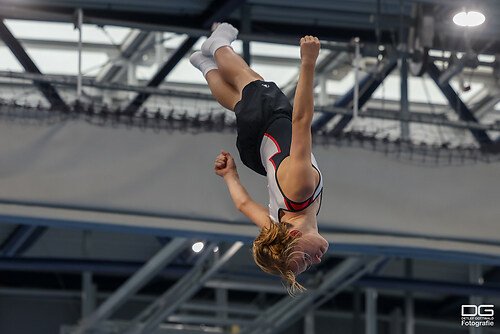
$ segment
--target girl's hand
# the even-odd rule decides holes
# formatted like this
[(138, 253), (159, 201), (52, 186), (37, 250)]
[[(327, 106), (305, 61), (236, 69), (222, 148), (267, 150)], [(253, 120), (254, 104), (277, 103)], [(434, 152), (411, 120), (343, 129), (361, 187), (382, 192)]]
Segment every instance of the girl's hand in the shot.
[(301, 59), (303, 64), (310, 64), (314, 65), (318, 56), (320, 48), (320, 43), (318, 38), (313, 36), (304, 36), (300, 41), (300, 49)]
[(237, 171), (235, 163), (233, 158), (229, 153), (222, 150), (220, 155), (216, 158), (214, 170), (215, 174), (216, 174), (222, 177), (225, 177), (229, 175), (233, 175), (233, 174), (237, 175)]

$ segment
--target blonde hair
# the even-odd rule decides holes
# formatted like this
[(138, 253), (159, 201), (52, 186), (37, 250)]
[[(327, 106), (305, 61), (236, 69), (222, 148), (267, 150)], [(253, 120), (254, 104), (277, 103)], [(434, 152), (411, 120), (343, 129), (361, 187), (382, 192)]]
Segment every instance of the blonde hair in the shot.
[(264, 272), (281, 277), (285, 283), (289, 295), (295, 296), (297, 292), (302, 292), (306, 290), (302, 285), (297, 282), (295, 273), (290, 268), (290, 262), (291, 256), (295, 253), (293, 247), (300, 238), (290, 236), (289, 229), (292, 225), (285, 222), (274, 222), (270, 220), (269, 227), (263, 227), (258, 235), (255, 239), (253, 245), (253, 256), (256, 263)]

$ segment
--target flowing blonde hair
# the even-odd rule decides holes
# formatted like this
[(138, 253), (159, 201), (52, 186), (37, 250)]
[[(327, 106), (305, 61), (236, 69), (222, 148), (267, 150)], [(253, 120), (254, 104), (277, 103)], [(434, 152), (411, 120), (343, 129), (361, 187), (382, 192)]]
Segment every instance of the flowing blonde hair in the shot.
[(263, 271), (272, 275), (280, 276), (286, 284), (287, 291), (291, 296), (295, 296), (297, 292), (302, 292), (306, 290), (302, 285), (297, 282), (295, 273), (290, 268), (290, 261), (293, 254), (296, 253), (292, 248), (300, 238), (291, 236), (289, 229), (292, 225), (285, 222), (274, 222), (270, 220), (269, 227), (263, 227), (258, 235), (255, 239), (253, 245), (253, 256), (256, 263)]

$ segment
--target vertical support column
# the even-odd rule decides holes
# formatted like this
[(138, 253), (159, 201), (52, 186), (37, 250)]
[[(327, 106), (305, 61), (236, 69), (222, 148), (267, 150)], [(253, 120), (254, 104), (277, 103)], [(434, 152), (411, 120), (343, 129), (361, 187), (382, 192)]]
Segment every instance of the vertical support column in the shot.
[[(414, 304), (413, 295), (411, 291), (406, 291), (405, 294), (405, 334), (414, 334), (415, 332)], [(404, 264), (405, 272), (405, 276), (407, 279), (411, 279), (413, 275), (413, 263), (411, 259), (406, 259)]]
[(355, 54), (353, 63), (354, 67), (354, 73), (355, 77), (353, 101), (353, 117), (352, 121), (354, 122), (357, 120), (359, 108), (359, 74), (361, 62), (360, 49), (360, 38), (358, 37), (354, 37)]
[[(469, 282), (473, 284), (481, 284), (483, 283), (482, 272), (482, 268), (480, 264), (470, 264), (469, 267)], [(472, 294), (469, 298), (469, 304), (474, 305), (478, 305), (482, 304), (483, 300), (484, 299), (480, 296), (472, 296)], [(470, 327), (469, 328), (469, 333), (472, 334), (483, 334), (482, 327), (476, 327), (472, 326)]]
[[(251, 33), (251, 6), (247, 4), (242, 6), (240, 11), (241, 13), (241, 32), (245, 34), (247, 34)], [(247, 41), (243, 41), (243, 58), (247, 63), (250, 67), (251, 63), (250, 43), (247, 39)]]
[[(408, 68), (407, 55), (406, 51), (402, 51), (400, 61), (401, 86), (401, 98), (400, 102), (401, 114), (401, 139), (406, 141), (410, 139), (409, 128), (409, 124), (408, 120), (409, 116), (408, 99)], [(406, 50), (406, 44), (400, 46)]]
[(81, 100), (82, 92), (82, 35), (83, 15), (83, 11), (80, 7), (76, 12), (77, 18), (77, 27), (79, 36), (78, 39), (78, 67), (77, 88), (77, 100)]
[(414, 312), (414, 305), (413, 296), (411, 292), (406, 292), (405, 295), (405, 334), (414, 334), (415, 323)]
[(304, 318), (304, 334), (315, 334), (315, 326), (314, 311), (311, 311), (307, 313)]
[(216, 313), (218, 313), (218, 317), (225, 319), (227, 318), (228, 298), (228, 293), (227, 289), (221, 288), (217, 288), (216, 291), (216, 300), (217, 306), (221, 309)]
[[(215, 292), (216, 304), (219, 309), (219, 311), (217, 311), (217, 317), (224, 319), (228, 319), (228, 290), (223, 288), (216, 288)], [(216, 262), (220, 260), (220, 255), (221, 251), (220, 249), (216, 252), (214, 252), (214, 261)]]
[(371, 288), (367, 288), (365, 292), (365, 334), (377, 334), (377, 291)]
[[(137, 85), (136, 68), (136, 64), (131, 61), (128, 61), (126, 65), (127, 67), (127, 84), (130, 85)], [(129, 92), (129, 98), (132, 99), (136, 94), (137, 93), (131, 92)]]
[(158, 70), (162, 65), (164, 61), (165, 55), (165, 49), (163, 45), (163, 32), (156, 32), (155, 35), (155, 64)]
[(401, 11), (400, 34), (400, 43), (399, 47), (400, 57), (400, 63), (401, 85), (400, 91), (401, 93), (400, 101), (401, 113), (401, 140), (409, 140), (409, 125), (408, 120), (409, 116), (408, 103), (408, 69), (407, 54), (408, 44), (407, 46), (408, 32), (404, 25), (403, 19), (404, 5), (404, 1), (400, 0)]
[(361, 291), (359, 287), (355, 286), (353, 289), (353, 308), (352, 329), (352, 334), (357, 334), (361, 333), (361, 318), (362, 320), (361, 314), (361, 310), (362, 298)]
[[(97, 303), (97, 286), (93, 282), (93, 274), (89, 271), (85, 271), (82, 275), (82, 288), (81, 309), (81, 313), (82, 319), (84, 319), (92, 314), (95, 310)], [(90, 258), (91, 240), (91, 231), (85, 230), (82, 235), (82, 254), (84, 258)]]
[(327, 81), (326, 75), (321, 74), (318, 79), (319, 79), (320, 90), (319, 97), (319, 105), (322, 106), (326, 106), (328, 102), (328, 98), (327, 89), (326, 85)]
[[(218, 288), (215, 290), (216, 304), (218, 308), (217, 315), (217, 317), (223, 319), (228, 319), (228, 312), (227, 314), (228, 306), (228, 289)], [(224, 326), (225, 328), (224, 332), (227, 333), (231, 332), (231, 328), (226, 326)]]
[(389, 334), (402, 334), (402, 313), (400, 308), (397, 308), (390, 314), (391, 320), (389, 324)]
[(82, 319), (88, 317), (95, 310), (96, 306), (96, 302), (97, 288), (95, 284), (93, 284), (93, 276), (91, 272), (86, 271), (82, 275), (82, 306), (81, 304), (82, 310)]

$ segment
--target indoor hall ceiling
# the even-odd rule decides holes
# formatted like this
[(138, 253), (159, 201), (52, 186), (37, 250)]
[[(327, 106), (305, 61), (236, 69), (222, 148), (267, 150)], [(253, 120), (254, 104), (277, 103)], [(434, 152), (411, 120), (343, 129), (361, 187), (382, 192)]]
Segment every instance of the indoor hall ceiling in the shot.
[[(470, 1), (434, 0), (356, 0), (352, 1), (324, 0), (307, 2), (278, 0), (266, 1), (261, 0), (241, 1), (234, 0), (224, 1), (193, 0), (189, 1), (143, 1), (135, 0), (119, 1), (115, 0), (99, 1), (82, 1), (26, 0), (21, 3), (13, 0), (0, 0), (0, 11), (5, 18), (19, 18), (58, 21), (72, 21), (75, 9), (80, 8), (84, 9), (84, 22), (102, 25), (111, 24), (150, 29), (164, 27), (174, 27), (188, 29), (200, 29), (201, 18), (228, 2), (234, 3), (233, 8), (240, 8), (230, 15), (229, 21), (241, 28), (243, 21), (250, 19), (250, 32), (263, 35), (296, 37), (305, 33), (316, 35), (325, 40), (348, 40), (357, 35), (365, 42), (377, 42), (392, 44), (400, 29), (402, 23), (408, 27), (413, 25), (417, 22), (411, 18), (413, 4), (421, 4), (425, 15), (434, 17), (435, 48), (451, 49), (455, 48), (466, 49), (464, 33), (452, 23), (452, 15), (468, 7), (480, 10), (487, 14), (486, 23), (479, 28), (469, 30), (468, 35), (475, 42), (470, 45), (479, 52), (500, 53), (500, 21), (488, 19), (500, 15), (500, 3), (493, 0)], [(381, 29), (379, 37), (375, 32), (377, 28)]]

